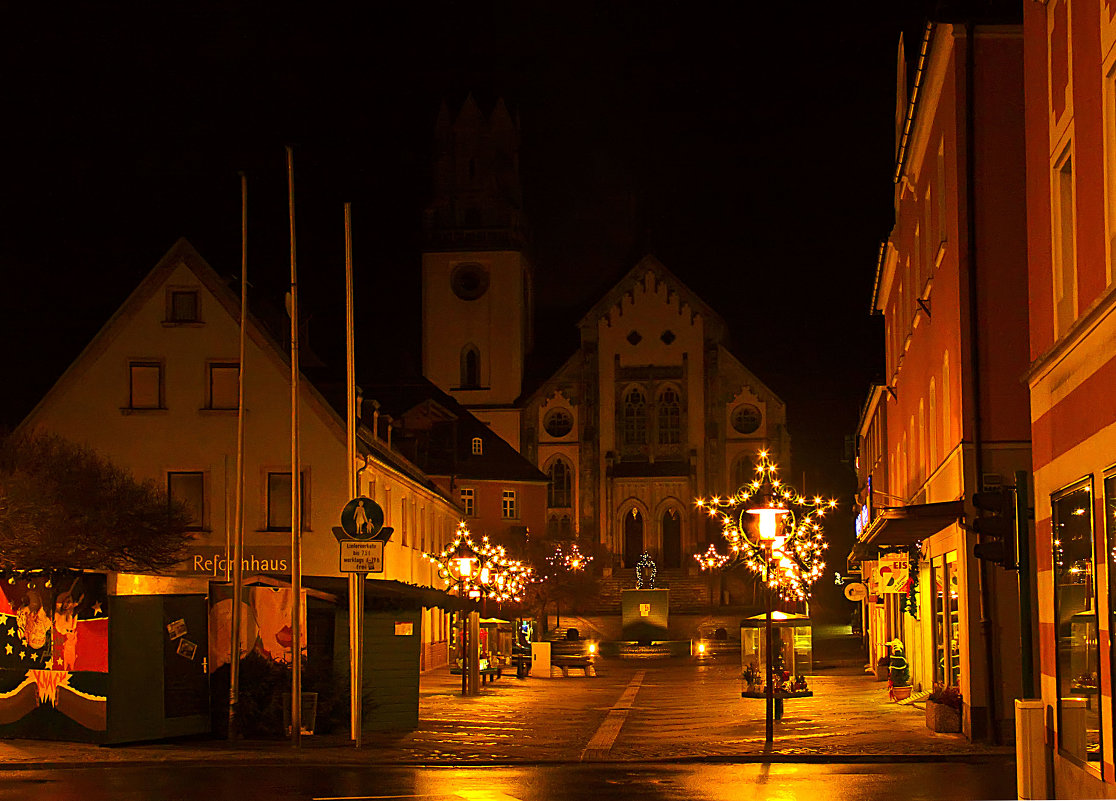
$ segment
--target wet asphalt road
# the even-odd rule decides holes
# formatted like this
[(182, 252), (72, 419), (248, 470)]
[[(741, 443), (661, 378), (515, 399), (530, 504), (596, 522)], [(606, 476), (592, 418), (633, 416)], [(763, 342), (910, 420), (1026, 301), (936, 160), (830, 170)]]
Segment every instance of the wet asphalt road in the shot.
[(412, 768), (358, 768), (331, 766), (230, 766), (190, 767), (170, 764), (138, 768), (87, 768), (7, 772), (0, 776), (0, 801), (249, 801), (325, 801), (386, 799), (434, 801), (582, 801), (676, 799), (702, 801), (740, 801), (750, 799), (778, 799), (782, 801), (881, 801), (935, 799), (1015, 799), (1014, 765), (1006, 759), (972, 763), (810, 764), (664, 764), (641, 766), (626, 764), (562, 765), (534, 767)]

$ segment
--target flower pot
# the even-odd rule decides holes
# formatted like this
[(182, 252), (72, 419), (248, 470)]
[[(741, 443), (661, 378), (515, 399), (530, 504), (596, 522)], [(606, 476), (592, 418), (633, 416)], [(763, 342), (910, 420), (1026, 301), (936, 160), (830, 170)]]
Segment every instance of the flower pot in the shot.
[(899, 701), (904, 700), (910, 697), (912, 693), (912, 685), (903, 685), (901, 686), (894, 686), (891, 688), (890, 695), (892, 700)]
[(925, 709), (926, 727), (935, 732), (945, 732), (956, 733), (961, 731), (961, 720), (960, 711), (950, 706), (927, 699)]

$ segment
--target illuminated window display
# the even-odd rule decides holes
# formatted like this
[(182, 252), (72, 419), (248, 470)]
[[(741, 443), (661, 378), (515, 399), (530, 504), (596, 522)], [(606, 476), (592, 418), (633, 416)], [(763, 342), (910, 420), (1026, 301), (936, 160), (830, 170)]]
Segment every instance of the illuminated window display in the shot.
[(1091, 485), (1084, 482), (1052, 498), (1054, 596), (1057, 639), (1058, 729), (1059, 745), (1063, 753), (1083, 761), (1099, 762), (1101, 757), (1098, 631)]
[(949, 686), (959, 686), (961, 677), (960, 644), (960, 619), (958, 603), (959, 576), (957, 566), (957, 551), (951, 551), (932, 560), (935, 667), (934, 683)]

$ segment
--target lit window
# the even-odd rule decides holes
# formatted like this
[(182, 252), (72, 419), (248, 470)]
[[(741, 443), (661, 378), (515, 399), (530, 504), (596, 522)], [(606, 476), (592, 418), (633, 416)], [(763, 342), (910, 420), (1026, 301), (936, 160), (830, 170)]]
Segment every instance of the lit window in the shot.
[(482, 438), (478, 437), (473, 437), (471, 445), (472, 455), (483, 455), (483, 442)]
[(208, 365), (209, 381), (209, 388), (208, 409), (237, 409), (239, 404), (239, 365), (235, 363), (214, 363)]
[(129, 391), (129, 408), (136, 409), (156, 409), (163, 408), (162, 399), (162, 365), (157, 362), (130, 362), (129, 367), (130, 384)]
[(548, 506), (552, 508), (567, 508), (571, 506), (572, 494), (571, 490), (572, 480), (572, 472), (568, 463), (563, 458), (557, 458), (551, 466), (548, 472), (549, 483), (548, 488)]
[[(267, 477), (267, 531), (290, 531), (292, 518), (292, 496), (291, 473), (287, 472), (268, 472)], [(305, 470), (301, 474), (301, 496), (302, 528), (308, 531), (309, 509), (309, 496)]]
[(504, 490), (502, 494), (502, 515), (504, 519), (518, 519), (518, 513), (516, 495), (516, 490)]
[(200, 472), (169, 472), (167, 476), (167, 489), (169, 498), (183, 504), (187, 511), (189, 518), (188, 529), (193, 530), (199, 530), (203, 529), (204, 511), (204, 474)]
[(199, 315), (198, 291), (194, 290), (170, 290), (168, 300), (168, 321), (173, 322), (199, 322)]
[(1093, 525), (1093, 501), (1091, 483), (1085, 482), (1051, 499), (1054, 620), (1056, 624), (1057, 733), (1060, 748), (1082, 762), (1102, 762), (1102, 724), (1099, 706), (1093, 707), (1086, 700), (1089, 695), (1099, 695), (1101, 690), (1100, 675), (1099, 625), (1095, 557), (1099, 546), (1103, 549)]
[(460, 493), (461, 505), (466, 517), (471, 517), (475, 516), (475, 490), (472, 488), (461, 488)]

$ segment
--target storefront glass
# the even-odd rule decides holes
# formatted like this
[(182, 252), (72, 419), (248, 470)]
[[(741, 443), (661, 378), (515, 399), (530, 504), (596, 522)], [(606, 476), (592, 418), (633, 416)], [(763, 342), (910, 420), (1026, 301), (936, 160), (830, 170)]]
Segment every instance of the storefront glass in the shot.
[(933, 559), (931, 565), (933, 596), (935, 665), (934, 680), (936, 684), (959, 686), (961, 672), (959, 646), (960, 625), (958, 603), (958, 592), (957, 551), (951, 551)]
[(1058, 722), (1059, 744), (1063, 752), (1079, 760), (1097, 762), (1101, 760), (1098, 630), (1094, 536), (1091, 485), (1084, 483), (1052, 497), (1054, 593), (1057, 646)]

